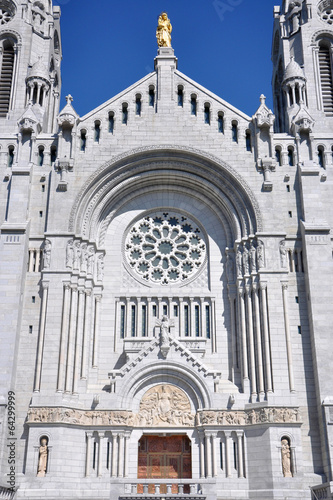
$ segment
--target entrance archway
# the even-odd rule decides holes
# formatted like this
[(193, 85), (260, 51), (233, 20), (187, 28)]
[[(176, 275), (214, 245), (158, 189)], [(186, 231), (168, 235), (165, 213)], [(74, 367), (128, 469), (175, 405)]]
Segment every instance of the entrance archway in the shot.
[[(189, 438), (184, 435), (172, 435), (168, 436), (150, 435), (143, 435), (139, 442), (138, 463), (138, 479), (192, 479), (191, 451), (191, 443)], [(178, 493), (178, 488), (177, 484), (172, 484), (172, 493)], [(155, 493), (154, 485), (150, 484), (148, 492)], [(160, 493), (166, 493), (166, 485), (161, 485)], [(143, 485), (138, 485), (138, 493), (143, 493)], [(189, 485), (185, 485), (184, 489), (184, 493), (189, 493)]]

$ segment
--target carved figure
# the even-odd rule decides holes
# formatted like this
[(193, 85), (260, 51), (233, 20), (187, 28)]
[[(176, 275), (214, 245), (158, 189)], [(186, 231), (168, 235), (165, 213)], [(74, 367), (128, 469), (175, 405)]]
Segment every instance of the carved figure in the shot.
[(81, 250), (80, 245), (80, 241), (75, 241), (74, 244), (74, 251), (73, 268), (74, 270), (78, 270), (79, 269)]
[(237, 273), (237, 277), (242, 277), (243, 274), (242, 269), (242, 253), (240, 247), (239, 247), (237, 251), (236, 260)]
[(89, 246), (88, 248), (88, 252), (87, 269), (87, 274), (89, 274), (93, 275), (94, 270), (95, 252), (94, 248), (93, 246)]
[(51, 243), (49, 240), (45, 240), (44, 244), (43, 253), (43, 267), (44, 269), (48, 269), (50, 267), (51, 255)]
[(243, 258), (243, 263), (244, 273), (245, 275), (249, 275), (249, 252), (247, 246), (244, 246), (242, 258)]
[(285, 240), (281, 241), (279, 246), (280, 256), (280, 261), (282, 269), (287, 267), (287, 250), (285, 244)]
[(73, 239), (72, 239), (68, 241), (66, 249), (66, 267), (68, 268), (72, 268), (74, 255)]
[(163, 357), (166, 358), (170, 348), (169, 329), (172, 326), (174, 326), (174, 322), (167, 317), (169, 316), (164, 315), (161, 320), (156, 320), (156, 325), (160, 327), (161, 331), (160, 334), (160, 338), (161, 352)]
[(256, 273), (257, 269), (256, 262), (256, 249), (254, 243), (252, 243), (250, 249), (250, 255), (251, 269), (251, 273)]
[(48, 445), (47, 447), (48, 442), (47, 438), (43, 437), (40, 442), (41, 446), (39, 448), (39, 454), (38, 465), (37, 476), (40, 477), (45, 477), (47, 469), (48, 453)]
[(227, 256), (227, 267), (226, 265), (227, 273), (227, 278), (229, 283), (233, 283), (234, 281), (234, 261), (231, 255), (229, 253)]
[(282, 465), (283, 473), (284, 477), (292, 477), (291, 468), (291, 452), (289, 442), (287, 439), (283, 438), (281, 441), (281, 445)]
[(88, 255), (87, 248), (87, 244), (83, 243), (81, 247), (81, 263), (81, 272), (87, 273), (87, 263)]
[(156, 33), (157, 42), (159, 47), (171, 47), (171, 38), (172, 26), (166, 12), (162, 12), (158, 19), (158, 24), (157, 28)]
[(97, 264), (97, 281), (103, 281), (104, 275), (104, 257), (101, 253), (98, 257)]
[(264, 267), (265, 266), (264, 251), (264, 247), (263, 242), (259, 240), (258, 242), (257, 251), (257, 259), (258, 269), (260, 269)]

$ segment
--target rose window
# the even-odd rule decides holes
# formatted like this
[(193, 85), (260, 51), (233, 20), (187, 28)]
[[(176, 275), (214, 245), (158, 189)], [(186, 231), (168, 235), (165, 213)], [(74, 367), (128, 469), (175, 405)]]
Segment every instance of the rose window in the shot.
[(194, 221), (185, 216), (172, 212), (157, 212), (138, 221), (128, 230), (125, 242), (125, 251), (126, 259), (130, 267), (143, 280), (164, 285), (183, 282), (192, 277), (201, 269), (206, 257), (206, 245), (202, 231)]
[(324, 0), (319, 6), (318, 12), (321, 19), (325, 22), (331, 25), (333, 24), (333, 1), (331, 0)]
[(0, 1), (0, 25), (3, 25), (9, 22), (13, 17), (15, 13), (15, 7), (13, 3), (7, 0), (4, 1)]

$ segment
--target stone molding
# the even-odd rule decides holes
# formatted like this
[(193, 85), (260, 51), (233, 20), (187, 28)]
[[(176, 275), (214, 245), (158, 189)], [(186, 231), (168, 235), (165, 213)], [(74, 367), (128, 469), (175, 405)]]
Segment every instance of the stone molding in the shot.
[(147, 421), (146, 417), (142, 412), (142, 408), (137, 415), (129, 410), (120, 411), (116, 410), (82, 410), (63, 407), (33, 407), (28, 410), (27, 421), (28, 425), (39, 424), (47, 425), (52, 424), (66, 424), (78, 426), (154, 427), (190, 427), (223, 426), (232, 427), (253, 425), (260, 424), (301, 424), (299, 410), (295, 407), (267, 407), (248, 410), (227, 410), (223, 411), (213, 410), (199, 410), (195, 415), (189, 412), (187, 407), (183, 411), (179, 410), (179, 414), (172, 421), (167, 419), (163, 420), (155, 418)]

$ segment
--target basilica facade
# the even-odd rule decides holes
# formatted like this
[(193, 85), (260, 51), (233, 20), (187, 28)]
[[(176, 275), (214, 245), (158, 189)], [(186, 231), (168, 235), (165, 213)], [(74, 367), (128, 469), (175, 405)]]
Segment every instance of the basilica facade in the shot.
[(171, 40), (171, 24), (166, 13), (160, 16), (157, 31), (158, 49), (153, 72), (82, 117), (76, 113), (71, 95), (60, 111), (61, 73), (60, 9), (49, 0), (0, 0), (0, 292), (1, 296), (0, 401), (0, 498), (12, 499), (121, 500), (188, 498), (197, 500), (284, 499), (295, 500), (333, 498), (333, 312), (332, 207), (333, 143), (333, 0), (286, 0), (274, 10), (272, 59), (274, 110), (269, 109), (262, 94), (257, 111), (250, 117), (179, 71)]

